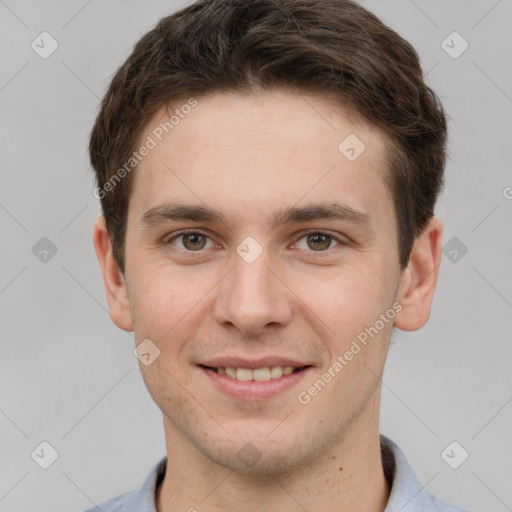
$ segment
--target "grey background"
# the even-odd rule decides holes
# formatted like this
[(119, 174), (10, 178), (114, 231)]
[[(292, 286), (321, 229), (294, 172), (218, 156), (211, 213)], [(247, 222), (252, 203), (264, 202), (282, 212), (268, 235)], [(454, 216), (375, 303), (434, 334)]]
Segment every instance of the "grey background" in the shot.
[[(94, 184), (85, 149), (98, 105), (112, 75), (129, 53), (134, 42), (163, 16), (187, 4), (168, 1), (42, 1), (0, 0), (0, 39), (1, 49), (0, 108), (2, 151), (0, 202), (1, 241), (0, 294), (0, 511), (78, 511), (140, 485), (149, 470), (165, 452), (161, 414), (148, 395), (133, 354), (133, 336), (116, 328), (109, 319), (101, 275), (91, 241), (92, 225), (99, 212), (99, 203), (92, 195)], [(429, 325), (414, 333), (396, 332), (384, 375), (381, 430), (402, 447), (422, 483), (431, 493), (474, 510), (512, 511), (512, 374), (510, 367), (512, 356), (512, 235), (512, 174), (510, 168), (510, 136), (512, 132), (512, 75), (510, 63), (512, 4), (509, 0), (367, 1), (362, 2), (413, 44), (418, 51), (429, 83), (439, 94), (450, 117), (450, 151), (445, 188), (436, 211), (445, 223), (444, 243), (457, 236), (445, 252)], [(49, 58), (43, 60), (30, 46), (41, 31), (48, 31), (60, 46)], [(40, 468), (30, 454), (45, 440), (58, 452), (58, 459), (47, 469)], [(470, 454), (458, 469), (451, 469), (440, 454), (454, 440)], [(469, 48), (455, 60), (440, 45), (455, 30), (469, 43)], [(42, 263), (31, 249), (45, 236), (56, 246), (57, 253)]]

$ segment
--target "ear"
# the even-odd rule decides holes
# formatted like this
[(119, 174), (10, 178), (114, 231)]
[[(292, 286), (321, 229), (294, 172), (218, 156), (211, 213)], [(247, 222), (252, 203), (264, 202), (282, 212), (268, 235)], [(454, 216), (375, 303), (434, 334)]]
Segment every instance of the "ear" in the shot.
[(111, 244), (106, 227), (105, 218), (101, 215), (96, 221), (94, 225), (93, 238), (94, 247), (101, 267), (106, 294), (109, 307), (111, 320), (120, 328), (126, 331), (133, 331), (133, 325), (125, 280), (113, 255)]
[(423, 232), (415, 241), (412, 248), (407, 267), (403, 272), (397, 299), (402, 306), (402, 310), (395, 317), (394, 326), (405, 331), (417, 330), (427, 322), (430, 316), (431, 304), (437, 282), (441, 259), (443, 223), (437, 217), (433, 217)]

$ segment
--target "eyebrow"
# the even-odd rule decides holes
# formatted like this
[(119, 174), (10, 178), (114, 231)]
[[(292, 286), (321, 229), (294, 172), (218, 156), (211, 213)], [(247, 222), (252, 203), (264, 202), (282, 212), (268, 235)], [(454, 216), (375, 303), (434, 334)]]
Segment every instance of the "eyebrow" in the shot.
[[(360, 224), (366, 224), (371, 225), (371, 219), (369, 214), (355, 209), (347, 205), (333, 204), (312, 204), (302, 207), (291, 207), (280, 209), (269, 217), (271, 229), (281, 225), (320, 220), (337, 220)], [(220, 211), (208, 206), (168, 202), (156, 206), (145, 212), (139, 221), (144, 225), (150, 227), (170, 221), (184, 220), (224, 224), (232, 229), (232, 225)]]

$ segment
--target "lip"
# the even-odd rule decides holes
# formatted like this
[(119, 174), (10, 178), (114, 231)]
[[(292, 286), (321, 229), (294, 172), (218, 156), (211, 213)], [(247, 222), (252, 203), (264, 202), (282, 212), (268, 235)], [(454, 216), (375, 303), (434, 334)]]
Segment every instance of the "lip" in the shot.
[(209, 360), (202, 361), (196, 364), (203, 366), (214, 367), (214, 368), (221, 367), (228, 367), (254, 369), (275, 366), (292, 366), (300, 368), (311, 365), (305, 362), (301, 362), (297, 360), (284, 357), (273, 356), (251, 359), (252, 360), (240, 357), (220, 357)]
[[(221, 375), (210, 369), (203, 366), (197, 366), (213, 385), (218, 389), (224, 393), (240, 400), (249, 401), (268, 400), (289, 390), (300, 382), (308, 374), (313, 370), (313, 366), (307, 366), (288, 375), (284, 375), (278, 379), (267, 381), (240, 381), (231, 378), (225, 375)], [(225, 366), (252, 368), (251, 369), (267, 366), (304, 366), (299, 364), (262, 364), (262, 360), (258, 361), (256, 365), (252, 360), (252, 366), (246, 366), (247, 362), (242, 363), (238, 360), (238, 365), (230, 364), (237, 360), (232, 358), (227, 359), (223, 358), (215, 361), (216, 365), (210, 364), (205, 366), (224, 366), (224, 364), (217, 364), (218, 361), (227, 361), (231, 362)]]

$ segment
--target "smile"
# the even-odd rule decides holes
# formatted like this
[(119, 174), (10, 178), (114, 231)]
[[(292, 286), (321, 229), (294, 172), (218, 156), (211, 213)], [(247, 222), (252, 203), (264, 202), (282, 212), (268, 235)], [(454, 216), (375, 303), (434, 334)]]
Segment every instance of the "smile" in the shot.
[(284, 375), (288, 375), (302, 368), (291, 366), (273, 366), (271, 367), (264, 367), (252, 369), (248, 368), (223, 367), (209, 368), (221, 375), (225, 375), (233, 379), (240, 381), (252, 381), (250, 380), (261, 382), (279, 379)]
[(210, 366), (201, 364), (197, 366), (213, 385), (224, 394), (245, 401), (268, 400), (281, 394), (298, 384), (313, 368), (312, 366), (294, 366), (290, 365), (280, 366), (261, 366), (250, 368), (239, 366)]

